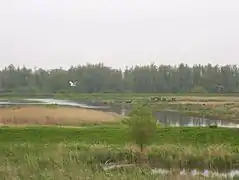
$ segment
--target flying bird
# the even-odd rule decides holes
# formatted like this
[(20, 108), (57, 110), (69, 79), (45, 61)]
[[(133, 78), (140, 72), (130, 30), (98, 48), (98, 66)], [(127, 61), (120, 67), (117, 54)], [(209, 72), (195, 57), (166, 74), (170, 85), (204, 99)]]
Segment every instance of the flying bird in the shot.
[(77, 81), (74, 82), (70, 81), (69, 82), (69, 83), (71, 87), (75, 87), (77, 83)]

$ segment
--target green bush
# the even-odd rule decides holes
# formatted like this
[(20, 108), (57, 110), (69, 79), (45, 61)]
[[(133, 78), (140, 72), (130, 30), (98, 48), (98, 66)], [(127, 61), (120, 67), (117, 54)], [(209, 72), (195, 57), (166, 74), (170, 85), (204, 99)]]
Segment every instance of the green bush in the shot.
[(157, 126), (156, 121), (156, 120), (153, 114), (150, 110), (146, 105), (142, 105), (134, 108), (133, 109), (131, 113), (129, 115), (129, 119), (128, 117), (127, 123), (129, 126), (129, 131), (131, 136), (135, 141), (136, 144), (140, 146), (141, 151), (142, 153), (144, 144), (149, 143), (151, 138), (155, 135)]

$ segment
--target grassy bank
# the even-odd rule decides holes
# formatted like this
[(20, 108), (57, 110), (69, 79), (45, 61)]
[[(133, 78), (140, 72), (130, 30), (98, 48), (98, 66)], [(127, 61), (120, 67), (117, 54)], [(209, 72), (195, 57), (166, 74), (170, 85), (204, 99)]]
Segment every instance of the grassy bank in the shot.
[(210, 101), (224, 101), (233, 100), (231, 101), (239, 100), (239, 94), (237, 93), (226, 93), (222, 94), (218, 93), (0, 93), (0, 97), (1, 99), (18, 98), (48, 98), (73, 99), (78, 100), (76, 99), (82, 100), (86, 99), (97, 100), (116, 100), (137, 99), (147, 99), (150, 97), (166, 97), (170, 99), (171, 97), (175, 97), (178, 99), (176, 100), (185, 101)]
[[(162, 103), (164, 104), (168, 102), (170, 103), (177, 104), (206, 104), (213, 105), (217, 104), (217, 105), (221, 104), (222, 105), (228, 103), (234, 103), (239, 104), (239, 95), (237, 94), (208, 94), (186, 93), (185, 94), (179, 93), (84, 93), (74, 94), (68, 93), (62, 94), (58, 93), (53, 95), (53, 97), (59, 99), (85, 100), (96, 101), (103, 102), (107, 104), (117, 104), (126, 103), (135, 104), (141, 102), (149, 102), (153, 104), (155, 103), (155, 102), (148, 100), (152, 97), (158, 97), (163, 98), (166, 100), (161, 100), (157, 103)], [(173, 102), (172, 99), (176, 99)]]

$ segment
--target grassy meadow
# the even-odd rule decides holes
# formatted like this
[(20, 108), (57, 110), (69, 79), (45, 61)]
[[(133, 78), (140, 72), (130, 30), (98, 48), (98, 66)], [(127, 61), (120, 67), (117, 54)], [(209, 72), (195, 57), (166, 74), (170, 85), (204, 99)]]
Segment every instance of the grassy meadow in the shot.
[[(238, 163), (239, 141), (236, 137), (239, 132), (235, 129), (228, 129), (218, 128), (214, 129), (208, 128), (158, 128), (156, 135), (152, 140), (152, 144), (150, 145), (141, 153), (127, 133), (127, 126), (120, 125), (90, 125), (78, 128), (29, 126), (27, 127), (9, 127), (5, 126), (0, 128), (0, 163), (0, 176), (6, 179), (23, 179), (29, 177), (33, 179), (65, 179), (81, 179), (103, 179), (109, 176), (116, 179), (128, 179), (126, 178), (141, 179), (146, 178), (159, 179), (158, 175), (154, 175), (150, 174), (149, 168), (195, 168), (202, 169), (206, 168), (218, 170), (227, 170), (233, 168), (238, 168)], [(116, 170), (105, 173), (102, 169), (101, 164), (105, 164), (106, 161), (122, 164), (137, 164), (132, 170)], [(170, 177), (161, 177), (159, 178), (166, 179)]]
[[(150, 144), (146, 146), (143, 152), (136, 146), (134, 140), (128, 135), (128, 127), (121, 121), (123, 117), (113, 113), (103, 112), (94, 110), (50, 105), (25, 105), (0, 108), (0, 176), (2, 180), (31, 179), (43, 180), (52, 179), (60, 180), (71, 179), (95, 179), (99, 180), (108, 179), (140, 179), (149, 179), (156, 180), (171, 179), (175, 180), (204, 179), (228, 179), (221, 177), (210, 178), (179, 175), (178, 170), (182, 168), (191, 169), (195, 168), (200, 170), (207, 169), (219, 171), (225, 171), (239, 168), (239, 129), (200, 127), (158, 127), (155, 135), (151, 140)], [(169, 99), (176, 97), (176, 101), (156, 102), (151, 102), (150, 105), (153, 110), (168, 109), (199, 116), (218, 117), (221, 119), (232, 119), (236, 120), (239, 103), (239, 97), (223, 96), (205, 96), (173, 95), (162, 95)], [(72, 94), (70, 99), (80, 100), (85, 99), (99, 101), (106, 101), (106, 103), (124, 103), (128, 100), (132, 100), (131, 104), (141, 102), (145, 102), (151, 96), (162, 96), (153, 94), (128, 94), (124, 95), (118, 94), (86, 94), (76, 95)], [(133, 164), (134, 166), (130, 168), (119, 168), (114, 170), (104, 171), (102, 166), (107, 162), (117, 164)], [(174, 169), (169, 175), (155, 175), (151, 173), (151, 168), (161, 168)], [(67, 96), (59, 95), (53, 95), (61, 99), (67, 98)], [(15, 99), (20, 97), (15, 96)]]

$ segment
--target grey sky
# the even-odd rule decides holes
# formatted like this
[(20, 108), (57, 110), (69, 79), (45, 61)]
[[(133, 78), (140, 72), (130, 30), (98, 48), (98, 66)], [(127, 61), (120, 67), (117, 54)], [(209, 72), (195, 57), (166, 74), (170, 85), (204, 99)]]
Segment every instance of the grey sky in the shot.
[(228, 64), (239, 64), (239, 0), (20, 0), (1, 0), (0, 5), (0, 68), (1, 68), (11, 63), (15, 65), (24, 65), (31, 67), (55, 68), (61, 66), (67, 68), (71, 65), (102, 62), (108, 65), (115, 67), (123, 68), (127, 65), (146, 64), (153, 62), (157, 64), (176, 64), (183, 62), (191, 65), (197, 63)]

